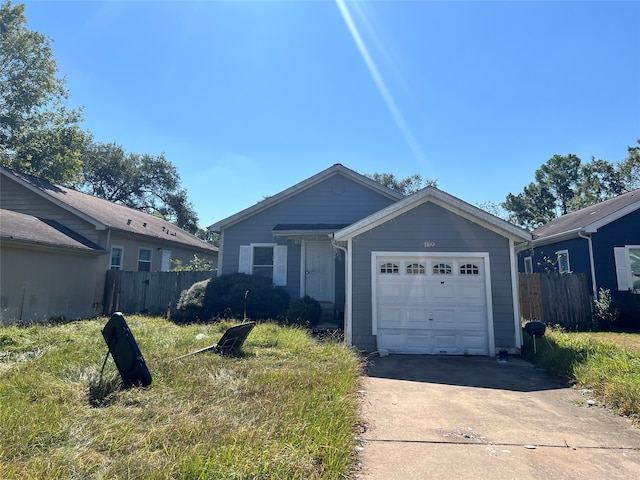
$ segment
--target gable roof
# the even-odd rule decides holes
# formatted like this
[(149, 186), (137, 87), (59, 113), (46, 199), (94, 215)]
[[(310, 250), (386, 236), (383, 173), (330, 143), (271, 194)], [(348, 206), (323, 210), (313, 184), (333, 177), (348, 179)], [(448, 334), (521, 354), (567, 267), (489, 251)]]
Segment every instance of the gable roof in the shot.
[(0, 166), (1, 173), (22, 185), (37, 195), (82, 218), (100, 230), (110, 229), (128, 233), (142, 235), (213, 252), (217, 252), (218, 248), (165, 220), (156, 216), (100, 198), (59, 185), (54, 184), (42, 179), (5, 168)]
[(340, 174), (389, 198), (395, 200), (405, 198), (403, 195), (383, 185), (340, 164), (336, 164), (323, 171), (289, 188), (235, 214), (213, 224), (208, 228), (212, 231), (217, 232), (249, 217), (265, 210), (307, 189), (312, 187), (333, 176)]
[(538, 228), (533, 231), (534, 241), (539, 243), (543, 241), (565, 237), (577, 236), (579, 232), (594, 233), (600, 228), (630, 213), (640, 209), (640, 188), (632, 191), (567, 214), (557, 218)]
[(435, 187), (429, 186), (421, 190), (335, 233), (334, 239), (340, 241), (348, 240), (382, 224), (426, 202), (431, 202), (503, 236), (514, 240), (523, 242), (531, 240), (531, 234), (526, 231), (479, 208), (465, 202)]
[(103, 248), (57, 222), (52, 220), (43, 219), (13, 211), (0, 209), (0, 219), (2, 226), (0, 233), (0, 243), (6, 243), (10, 242), (69, 249), (87, 253), (107, 253)]

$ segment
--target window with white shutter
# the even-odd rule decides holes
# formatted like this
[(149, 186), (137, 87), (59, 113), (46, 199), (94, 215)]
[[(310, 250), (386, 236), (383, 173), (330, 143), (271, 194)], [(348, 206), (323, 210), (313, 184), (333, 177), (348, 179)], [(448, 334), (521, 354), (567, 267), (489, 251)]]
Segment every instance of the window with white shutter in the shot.
[(240, 246), (239, 253), (239, 264), (238, 271), (242, 273), (265, 276), (272, 279), (275, 286), (285, 286), (287, 282), (287, 246), (274, 244), (257, 244), (253, 244)]
[(633, 245), (631, 246), (628, 245), (623, 247), (614, 247), (614, 254), (616, 274), (618, 290), (623, 291), (627, 291), (631, 290), (633, 293), (640, 294), (640, 246)]

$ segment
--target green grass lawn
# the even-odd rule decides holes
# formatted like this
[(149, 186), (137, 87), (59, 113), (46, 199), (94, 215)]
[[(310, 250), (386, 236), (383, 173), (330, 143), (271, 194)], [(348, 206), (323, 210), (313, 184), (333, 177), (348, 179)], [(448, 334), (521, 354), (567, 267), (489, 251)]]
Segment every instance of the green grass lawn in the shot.
[(574, 334), (579, 338), (584, 338), (596, 341), (610, 342), (622, 348), (625, 348), (640, 353), (640, 333), (627, 333), (605, 332), (585, 332)]
[(524, 334), (527, 354), (525, 358), (543, 367), (552, 373), (566, 378), (582, 388), (591, 389), (601, 399), (602, 403), (620, 414), (630, 416), (636, 423), (640, 423), (640, 334), (630, 333), (595, 332), (583, 333), (565, 332), (560, 329), (548, 328), (544, 337), (536, 340), (537, 354), (533, 352), (532, 338)]
[(110, 357), (101, 383), (98, 378), (107, 348), (100, 331), (107, 319), (81, 321), (54, 326), (0, 327), (0, 478), (18, 478), (271, 479), (322, 479), (345, 478), (354, 466), (356, 443), (354, 428), (358, 421), (358, 386), (363, 367), (361, 356), (340, 342), (318, 341), (303, 330), (268, 323), (258, 324), (246, 341), (242, 357), (224, 357), (208, 352), (175, 361), (176, 357), (216, 342), (230, 323), (180, 326), (158, 318), (130, 316), (126, 317), (154, 378), (150, 388), (119, 389), (120, 377)]

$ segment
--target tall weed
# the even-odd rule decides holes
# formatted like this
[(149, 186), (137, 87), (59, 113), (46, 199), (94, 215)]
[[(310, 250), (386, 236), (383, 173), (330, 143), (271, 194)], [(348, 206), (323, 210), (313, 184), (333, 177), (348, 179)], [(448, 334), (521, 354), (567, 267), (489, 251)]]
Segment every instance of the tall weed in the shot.
[(119, 376), (110, 358), (101, 378), (99, 372), (107, 350), (100, 332), (106, 319), (51, 326), (7, 327), (0, 330), (0, 478), (112, 478), (343, 479), (353, 466), (356, 442), (352, 430), (357, 421), (357, 388), (363, 362), (357, 353), (340, 343), (318, 341), (305, 330), (260, 322), (247, 339), (241, 357), (225, 357), (208, 352), (174, 360), (179, 356), (216, 342), (233, 321), (210, 324), (177, 325), (162, 319), (133, 316), (126, 318), (153, 375), (153, 384), (147, 388), (121, 389)]
[[(534, 354), (533, 339), (525, 333), (526, 358), (553, 373), (581, 386), (593, 390), (610, 407), (620, 414), (629, 416), (640, 422), (640, 350), (628, 348), (617, 344), (615, 340), (616, 336), (610, 332), (606, 336), (607, 340), (602, 340), (593, 335), (566, 332), (558, 328), (547, 328), (545, 336), (536, 340), (536, 354)], [(622, 336), (623, 344), (630, 344), (630, 340)]]

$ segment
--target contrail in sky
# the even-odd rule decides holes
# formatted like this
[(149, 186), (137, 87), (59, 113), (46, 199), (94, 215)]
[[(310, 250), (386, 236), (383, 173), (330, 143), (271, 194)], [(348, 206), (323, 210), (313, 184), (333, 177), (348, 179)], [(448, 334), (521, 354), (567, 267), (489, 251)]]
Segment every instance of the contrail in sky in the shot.
[(335, 0), (344, 21), (365, 63), (383, 99), (391, 113), (396, 124), (415, 157), (421, 163), (426, 163), (426, 158), (405, 120), (378, 69), (346, 5), (344, 0)]

